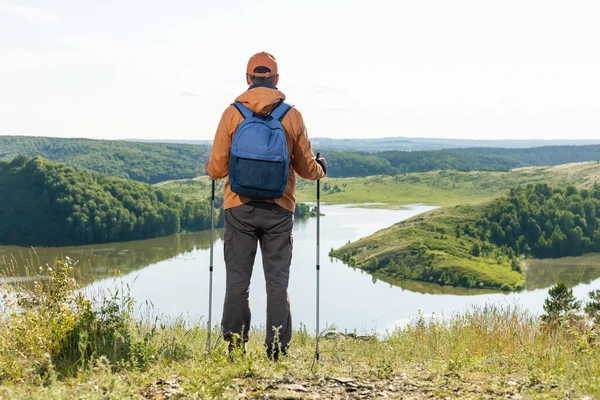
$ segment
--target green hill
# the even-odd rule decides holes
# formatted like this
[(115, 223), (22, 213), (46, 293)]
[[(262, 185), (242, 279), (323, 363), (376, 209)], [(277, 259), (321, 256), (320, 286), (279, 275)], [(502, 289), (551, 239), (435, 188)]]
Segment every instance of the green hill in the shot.
[[(108, 175), (151, 183), (181, 179), (189, 179), (204, 174), (204, 165), (209, 155), (211, 145), (120, 141), (11, 136), (0, 136), (0, 160), (9, 160), (19, 155), (40, 156), (81, 169), (85, 169)], [(600, 146), (559, 146), (522, 149), (488, 148), (475, 148), (432, 151), (388, 151), (377, 153), (338, 151), (323, 151), (329, 163), (328, 177), (362, 177), (376, 175), (391, 175), (442, 170), (475, 171), (506, 171), (526, 166), (557, 165), (567, 163), (600, 160)], [(315, 152), (322, 150), (317, 140), (314, 147)]]
[[(512, 257), (495, 247), (487, 254), (475, 257), (472, 253), (473, 247), (479, 240), (463, 233), (466, 226), (474, 227), (478, 218), (482, 216), (489, 204), (472, 206), (464, 205), (436, 210), (407, 220), (331, 252), (330, 256), (338, 258), (352, 266), (363, 269), (368, 272), (398, 278), (465, 287), (500, 289), (504, 283), (509, 290), (524, 288), (524, 277), (511, 267)], [(460, 237), (457, 237), (456, 228), (462, 225)]]
[(198, 230), (210, 227), (210, 207), (207, 201), (185, 200), (144, 183), (106, 176), (86, 171), (80, 171), (68, 166), (50, 161), (40, 157), (30, 158), (20, 156), (9, 162), (0, 162), (0, 243), (29, 246), (58, 246), (125, 241), (170, 235), (185, 230)]
[(536, 184), (510, 190), (508, 195), (474, 205), (462, 205), (441, 209), (407, 220), (336, 250), (331, 251), (330, 255), (339, 258), (353, 267), (357, 267), (378, 275), (473, 288), (501, 288), (505, 290), (522, 289), (524, 285), (519, 259), (523, 257), (554, 258), (600, 252), (600, 186), (579, 190), (573, 186), (563, 188), (551, 187), (546, 184)]
[(10, 160), (18, 155), (39, 156), (69, 165), (79, 169), (85, 169), (108, 175), (150, 183), (154, 183), (174, 179), (192, 178), (204, 173), (204, 164), (209, 156), (210, 146), (175, 144), (134, 142), (103, 140), (13, 136), (0, 136), (0, 160)]
[(573, 145), (551, 146), (518, 149), (510, 148), (500, 148), (484, 147), (464, 149), (457, 149), (447, 150), (446, 153), (461, 156), (466, 154), (475, 155), (475, 154), (489, 156), (508, 157), (530, 166), (546, 166), (600, 160), (600, 145), (594, 145), (577, 146)]

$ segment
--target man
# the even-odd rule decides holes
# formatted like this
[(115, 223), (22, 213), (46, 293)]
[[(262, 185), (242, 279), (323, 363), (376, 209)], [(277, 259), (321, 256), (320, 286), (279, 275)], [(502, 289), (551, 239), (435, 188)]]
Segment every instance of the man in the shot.
[(277, 89), (279, 78), (277, 63), (274, 57), (264, 51), (251, 57), (247, 65), (246, 80), (249, 86), (248, 90), (239, 96), (234, 103), (224, 111), (215, 136), (211, 156), (207, 163), (207, 172), (212, 179), (228, 178), (224, 190), (225, 227), (224, 252), (226, 267), (226, 290), (222, 324), (224, 339), (229, 342), (230, 353), (238, 345), (243, 347), (248, 338), (251, 319), (249, 304), (249, 288), (258, 242), (261, 247), (267, 294), (267, 330), (265, 343), (269, 357), (276, 360), (281, 353), (286, 354), (292, 335), (292, 324), (289, 298), (287, 293), (293, 244), (292, 233), (294, 219), (296, 178), (295, 173), (304, 179), (315, 180), (325, 177), (327, 166), (326, 159), (315, 159), (300, 111), (290, 107), (279, 120), (285, 134), (290, 166), (286, 184), (282, 174), (284, 187), (282, 197), (267, 200), (242, 196), (232, 190), (229, 174), (231, 149), (236, 132), (246, 117), (254, 115), (268, 116), (284, 102), (286, 96)]

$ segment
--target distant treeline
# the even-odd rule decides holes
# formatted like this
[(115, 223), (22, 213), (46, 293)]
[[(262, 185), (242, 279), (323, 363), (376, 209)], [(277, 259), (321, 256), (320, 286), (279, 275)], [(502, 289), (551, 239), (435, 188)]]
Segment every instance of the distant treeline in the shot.
[[(440, 151), (416, 151), (412, 152), (398, 151), (381, 152), (372, 154), (355, 152), (331, 152), (323, 153), (327, 159), (330, 167), (328, 173), (329, 177), (347, 177), (366, 176), (383, 174), (392, 175), (408, 173), (433, 171), (437, 170), (484, 171), (507, 171), (514, 168), (523, 167), (529, 165), (519, 160), (503, 155), (473, 153), (460, 150), (451, 152), (444, 150)], [(598, 151), (600, 158), (600, 147)]]
[(329, 177), (340, 177), (365, 176), (380, 174), (394, 174), (432, 171), (439, 170), (480, 171), (507, 171), (511, 169), (528, 166), (549, 166), (577, 162), (596, 161), (600, 160), (600, 145), (589, 145), (585, 146), (554, 146), (519, 149), (493, 148), (474, 148), (408, 152), (402, 151), (391, 151), (376, 153), (365, 153), (331, 152), (323, 153), (328, 159), (330, 166)]
[[(151, 183), (177, 179), (186, 179), (205, 174), (204, 165), (210, 154), (210, 146), (183, 144), (51, 138), (0, 136), (0, 160), (9, 160), (19, 155), (40, 156), (78, 168), (85, 169), (108, 175)], [(600, 160), (600, 145), (581, 146), (554, 146), (519, 149), (495, 148), (473, 148), (427, 151), (389, 151), (377, 153), (332, 151), (322, 152), (329, 162), (328, 177), (357, 177), (384, 174), (389, 175), (440, 170), (481, 171), (503, 171), (526, 166), (547, 166), (575, 162)], [(315, 152), (320, 149), (315, 145)]]
[(591, 252), (600, 252), (600, 187), (580, 190), (572, 186), (564, 188), (550, 187), (545, 184), (538, 184), (520, 188), (512, 189), (507, 197), (497, 200), (477, 223), (475, 227), (457, 227), (457, 233), (464, 230), (467, 234), (481, 238), (482, 245), (475, 244), (474, 252), (476, 256), (488, 248), (486, 242), (509, 248), (516, 255), (530, 255), (538, 258), (576, 256)]
[(202, 230), (210, 227), (210, 205), (207, 201), (186, 200), (143, 183), (77, 170), (72, 167), (50, 161), (40, 157), (31, 158), (20, 156), (9, 162), (0, 162), (0, 244), (36, 246), (42, 245), (55, 246), (127, 241), (170, 235), (185, 230)]
[(67, 164), (79, 169), (86, 169), (107, 175), (150, 183), (155, 183), (175, 179), (193, 178), (204, 173), (204, 165), (210, 154), (210, 147), (201, 145), (170, 144), (103, 140), (54, 138), (13, 136), (0, 136), (0, 160), (9, 160), (19, 155), (32, 156), (38, 155), (51, 160)]
[(570, 146), (550, 146), (531, 148), (512, 149), (510, 148), (484, 148), (452, 149), (443, 151), (445, 152), (459, 154), (469, 154), (492, 155), (511, 158), (529, 166), (549, 166), (577, 162), (595, 161), (600, 160), (600, 145)]

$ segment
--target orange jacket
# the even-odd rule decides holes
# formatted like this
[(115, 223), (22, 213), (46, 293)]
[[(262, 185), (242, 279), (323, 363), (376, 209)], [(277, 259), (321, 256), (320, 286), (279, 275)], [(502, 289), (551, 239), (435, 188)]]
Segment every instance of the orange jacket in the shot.
[[(323, 178), (324, 174), (322, 167), (316, 162), (301, 114), (297, 109), (291, 108), (284, 117), (282, 121), (286, 136), (291, 165), (286, 188), (282, 198), (267, 201), (273, 202), (294, 213), (295, 205), (296, 173), (304, 179), (315, 180)], [(230, 106), (224, 111), (217, 129), (210, 158), (207, 163), (207, 173), (213, 179), (221, 179), (228, 175), (230, 151), (234, 134), (239, 124), (243, 121), (243, 117), (234, 106)], [(285, 99), (285, 95), (278, 90), (266, 87), (255, 87), (246, 91), (236, 99), (254, 112), (269, 114), (280, 101)], [(229, 179), (227, 179), (224, 190), (224, 209), (236, 207), (253, 199), (240, 196), (231, 191)]]

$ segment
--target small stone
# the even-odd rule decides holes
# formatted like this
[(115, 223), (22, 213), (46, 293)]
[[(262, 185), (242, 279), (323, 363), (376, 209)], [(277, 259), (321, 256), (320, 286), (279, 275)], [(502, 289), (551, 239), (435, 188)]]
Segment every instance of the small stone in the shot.
[(517, 386), (518, 384), (517, 382), (510, 380), (512, 381), (508, 381), (507, 384), (509, 386)]
[(355, 381), (356, 380), (352, 378), (340, 377), (335, 378), (334, 376), (334, 380), (338, 382), (343, 384), (347, 384)]
[(309, 390), (304, 386), (300, 384), (288, 384), (286, 385), (282, 385), (282, 388), (292, 391), (301, 392), (309, 392)]
[(383, 398), (387, 398), (390, 396), (385, 392), (380, 392), (379, 391), (378, 396)]
[(387, 390), (391, 392), (395, 392), (397, 390), (395, 386), (391, 385), (389, 385), (387, 389)]

